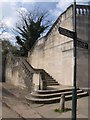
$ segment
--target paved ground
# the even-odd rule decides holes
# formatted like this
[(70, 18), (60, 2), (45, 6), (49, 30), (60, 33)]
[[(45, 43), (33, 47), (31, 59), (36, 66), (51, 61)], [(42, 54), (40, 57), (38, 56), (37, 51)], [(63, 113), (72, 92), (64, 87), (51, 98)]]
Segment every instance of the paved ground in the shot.
[[(23, 118), (16, 112), (14, 111), (10, 108), (9, 108), (4, 102), (2, 106), (3, 106), (2, 112), (3, 114), (3, 118)], [(22, 119), (22, 120), (23, 120), (24, 119)]]
[[(53, 104), (43, 105), (39, 106), (35, 104), (33, 106), (32, 104), (30, 105), (33, 109), (34, 107), (34, 110), (38, 111), (40, 115), (41, 114), (43, 117), (48, 118), (71, 118), (72, 111), (71, 113), (71, 111), (62, 113), (58, 113), (54, 112), (54, 108), (55, 109), (59, 107), (59, 103), (55, 103), (57, 104)], [(88, 97), (83, 97), (85, 98), (81, 98), (77, 100), (77, 117), (80, 118), (88, 118)], [(65, 104), (65, 105), (67, 108), (71, 108), (72, 110), (72, 101), (67, 101)]]
[[(7, 85), (5, 84), (3, 85), (5, 89), (3, 89), (3, 100), (2, 98), (3, 103), (2, 108), (2, 112), (3, 118), (23, 118), (21, 119), (26, 118), (24, 119), (31, 118), (71, 118), (72, 111), (71, 113), (71, 111), (62, 113), (57, 113), (53, 110), (59, 107), (59, 103), (53, 104), (46, 104), (48, 105), (40, 104), (28, 104), (24, 97), (24, 95), (28, 94), (28, 91), (24, 91), (10, 85)], [(80, 118), (88, 118), (88, 105), (89, 107), (88, 98), (90, 97), (83, 97), (85, 98), (81, 98), (77, 100), (77, 117)], [(72, 101), (68, 101), (64, 103), (67, 108), (72, 108)], [(7, 91), (8, 89), (9, 91), (9, 92)]]
[[(22, 98), (24, 97), (20, 97), (19, 94), (20, 93), (21, 95), (21, 92), (20, 91), (16, 93), (17, 89), (14, 94), (13, 96), (12, 92), (14, 89), (12, 91), (12, 87), (11, 90), (11, 92), (9, 92), (5, 89), (3, 87), (3, 89), (2, 92), (3, 90), (2, 96), (3, 94), (2, 99), (3, 102), (2, 107), (2, 117), (5, 118), (23, 118), (21, 119), (26, 118), (30, 118), (28, 117), (33, 118), (33, 117), (36, 118), (41, 118), (41, 116), (34, 110), (30, 107), (28, 105), (25, 99)], [(8, 110), (10, 111), (7, 111)]]

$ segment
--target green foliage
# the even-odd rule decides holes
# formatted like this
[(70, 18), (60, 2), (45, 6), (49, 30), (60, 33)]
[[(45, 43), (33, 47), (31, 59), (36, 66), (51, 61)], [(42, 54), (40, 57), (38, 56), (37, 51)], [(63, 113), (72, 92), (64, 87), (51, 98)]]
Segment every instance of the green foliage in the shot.
[(5, 55), (7, 55), (10, 51), (12, 54), (16, 54), (14, 55), (18, 54), (18, 50), (15, 45), (14, 47), (9, 41), (5, 40), (3, 40), (2, 43), (2, 54)]
[(20, 44), (20, 52), (22, 56), (27, 56), (28, 52), (32, 47), (36, 41), (40, 36), (50, 25), (50, 21), (48, 19), (47, 21), (47, 16), (48, 16), (47, 12), (42, 12), (38, 9), (39, 10), (35, 10), (32, 12), (29, 11), (25, 14), (26, 13), (22, 14), (24, 13), (19, 13), (20, 15), (20, 19), (21, 17), (19, 24), (16, 24), (16, 30), (18, 34), (18, 36), (16, 36), (16, 39), (19, 46)]
[(70, 111), (72, 109), (68, 108), (63, 109), (65, 110), (60, 110), (60, 108), (56, 108), (54, 111), (59, 113), (66, 112)]

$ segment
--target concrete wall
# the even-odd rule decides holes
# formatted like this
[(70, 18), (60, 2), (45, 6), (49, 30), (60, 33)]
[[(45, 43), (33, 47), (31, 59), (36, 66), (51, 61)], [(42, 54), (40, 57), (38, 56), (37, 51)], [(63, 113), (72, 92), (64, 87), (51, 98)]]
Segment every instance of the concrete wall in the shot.
[[(77, 50), (77, 86), (78, 86), (85, 90), (88, 89), (89, 84), (88, 71), (88, 51), (89, 50), (85, 49), (78, 47)], [(78, 7), (77, 8), (79, 12), (79, 14), (77, 14), (77, 37), (82, 41), (89, 43), (90, 33), (89, 35), (90, 31), (90, 16), (89, 11), (90, 13), (90, 8), (85, 6), (86, 7), (80, 6)]]
[(22, 68), (22, 66), (21, 68), (19, 61), (20, 63), (20, 59), (16, 57), (12, 57), (12, 55), (8, 55), (10, 56), (7, 56), (7, 60), (5, 61), (7, 61), (6, 66), (6, 82), (9, 83), (10, 83), (21, 88), (22, 88), (22, 89), (27, 87), (25, 83), (25, 80), (23, 78), (23, 74), (25, 77), (25, 74)]
[[(28, 62), (35, 68), (40, 68), (45, 70), (55, 79), (61, 84), (65, 85), (69, 85), (72, 86), (73, 82), (74, 70), (74, 66), (73, 47), (73, 41), (72, 39), (59, 34), (58, 29), (59, 26), (65, 27), (66, 29), (73, 30), (73, 25), (74, 27), (73, 20), (73, 8), (71, 5), (65, 12), (61, 14), (57, 21), (53, 26), (46, 36), (37, 42), (31, 52), (29, 52)], [(87, 41), (89, 40), (88, 31), (90, 31), (90, 21), (89, 23), (90, 15), (90, 8), (86, 6), (81, 5), (77, 5), (77, 37), (82, 41)], [(82, 87), (88, 87), (88, 50), (82, 49), (84, 48), (78, 48), (77, 46), (77, 86)]]
[(72, 6), (71, 6), (58, 18), (58, 22), (57, 23), (53, 25), (53, 27), (45, 38), (43, 38), (37, 42), (33, 49), (32, 50), (30, 54), (29, 52), (29, 57), (28, 59), (30, 64), (35, 68), (40, 68), (45, 70), (55, 79), (61, 84), (66, 85), (72, 85), (73, 83), (73, 41), (72, 39), (59, 34), (58, 29), (59, 26), (61, 25), (61, 26), (66, 28), (70, 30), (73, 30), (72, 13)]

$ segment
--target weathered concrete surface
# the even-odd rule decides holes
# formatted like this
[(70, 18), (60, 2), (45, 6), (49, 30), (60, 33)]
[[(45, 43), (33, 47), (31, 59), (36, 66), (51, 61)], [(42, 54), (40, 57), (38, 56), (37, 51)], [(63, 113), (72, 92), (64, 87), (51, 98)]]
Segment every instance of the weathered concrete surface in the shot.
[[(4, 118), (19, 118), (20, 120), (23, 120), (23, 118), (19, 116), (21, 116), (7, 106), (4, 102), (2, 106), (3, 106), (3, 111), (2, 112), (3, 113), (3, 116), (2, 117), (3, 117), (3, 120)], [(22, 119), (21, 118), (22, 118)]]
[(15, 57), (11, 54), (10, 53), (7, 57), (6, 64), (6, 82), (10, 83), (23, 89), (27, 87), (26, 86), (23, 76), (25, 76), (25, 75), (24, 71), (22, 67), (20, 67), (20, 58), (19, 57)]
[[(21, 89), (21, 92), (19, 91), (20, 89), (16, 87), (17, 88), (13, 87), (12, 89), (12, 85), (9, 84), (5, 85), (4, 83), (3, 96), (3, 100), (2, 98), (3, 103), (2, 110), (2, 117), (5, 118), (5, 117), (10, 118), (26, 118), (24, 119), (33, 118), (41, 118), (41, 116), (37, 113), (39, 112), (37, 112), (30, 107), (26, 101), (24, 97), (25, 93), (25, 91)], [(8, 88), (9, 86), (9, 90)]]
[(59, 17), (58, 21), (53, 27), (49, 34), (44, 38), (43, 38), (37, 42), (37, 43), (32, 50), (31, 54), (28, 55), (30, 55), (28, 59), (30, 64), (35, 68), (40, 68), (45, 70), (46, 71), (55, 79), (61, 84), (66, 85), (72, 85), (73, 83), (73, 51), (73, 41), (72, 39), (59, 34), (58, 29), (59, 26), (61, 25), (61, 26), (70, 30), (73, 30), (72, 13), (72, 7), (71, 7), (66, 11)]
[[(78, 47), (77, 50), (77, 86), (81, 87), (82, 89), (87, 90), (89, 87), (89, 83), (88, 72), (89, 74), (88, 69), (89, 64), (88, 62), (89, 56), (88, 58), (89, 51), (86, 49), (85, 49)], [(77, 21), (76, 19), (77, 23), (77, 38), (82, 41), (85, 42), (87, 42), (89, 44), (90, 39), (89, 41), (90, 36), (89, 32), (90, 34), (90, 15), (86, 15), (88, 14), (84, 15), (77, 15)]]
[[(13, 99), (10, 99), (8, 100), (7, 98), (5, 103), (7, 104), (8, 107), (10, 107), (10, 109), (11, 109), (17, 113), (20, 114), (20, 116), (22, 116), (22, 118), (41, 118), (41, 116), (38, 113), (40, 114), (27, 105), (27, 104), (21, 102), (22, 102), (14, 99), (14, 100)], [(3, 112), (3, 115), (4, 115), (4, 112)], [(4, 110), (3, 110), (4, 111)]]
[[(73, 49), (74, 51), (73, 41), (72, 39), (62, 35), (58, 33), (58, 27), (60, 27), (60, 26), (73, 31), (74, 27), (73, 18), (74, 18), (73, 13), (73, 7), (71, 6), (63, 13), (62, 13), (56, 22), (46, 36), (39, 40), (37, 42), (29, 54), (28, 53), (29, 57), (28, 60), (31, 65), (35, 68), (39, 68), (44, 69), (55, 79), (61, 84), (65, 85), (69, 85), (71, 86), (73, 85), (74, 63), (74, 58)], [(82, 41), (88, 41), (90, 36), (90, 33), (88, 36), (88, 34), (90, 30), (90, 16), (88, 11), (90, 11), (90, 8), (87, 6), (79, 5), (77, 9), (79, 9), (76, 11), (80, 11), (77, 14), (77, 37)], [(88, 87), (88, 50), (82, 49), (83, 48), (78, 48), (77, 51), (78, 52), (77, 55), (77, 85), (84, 88)], [(82, 13), (81, 10), (83, 11), (84, 8), (87, 12)]]
[(32, 88), (33, 84), (32, 86), (33, 82), (32, 84), (33, 75), (33, 71), (30, 66), (28, 62), (27, 64), (26, 58), (22, 57), (17, 57), (11, 54), (8, 54), (6, 60), (6, 81), (7, 83), (11, 83), (11, 84), (19, 87), (23, 89), (28, 89), (31, 93), (32, 90)]

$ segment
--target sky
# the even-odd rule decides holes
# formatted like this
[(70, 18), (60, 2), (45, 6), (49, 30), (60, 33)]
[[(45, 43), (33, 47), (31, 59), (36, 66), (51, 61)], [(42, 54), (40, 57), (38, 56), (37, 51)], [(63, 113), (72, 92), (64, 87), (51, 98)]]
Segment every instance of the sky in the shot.
[[(5, 32), (1, 35), (0, 36), (0, 37), (4, 38), (3, 37), (8, 39), (8, 37), (11, 41), (11, 42), (15, 43), (15, 36), (12, 31), (13, 28), (15, 28), (16, 23), (19, 19), (18, 12), (16, 11), (20, 11), (24, 13), (25, 12), (27, 12), (27, 10), (31, 10), (35, 7), (38, 6), (42, 9), (48, 10), (50, 15), (50, 19), (51, 17), (54, 22), (58, 17), (69, 5), (73, 3), (74, 0), (0, 0), (0, 26), (5, 26), (6, 28), (6, 32)], [(86, 4), (90, 1), (88, 0), (77, 0), (76, 2), (80, 4)]]

